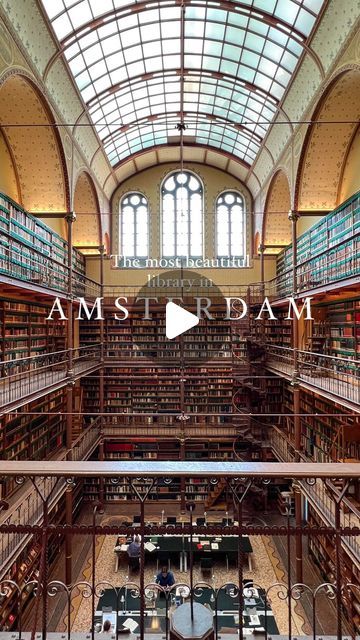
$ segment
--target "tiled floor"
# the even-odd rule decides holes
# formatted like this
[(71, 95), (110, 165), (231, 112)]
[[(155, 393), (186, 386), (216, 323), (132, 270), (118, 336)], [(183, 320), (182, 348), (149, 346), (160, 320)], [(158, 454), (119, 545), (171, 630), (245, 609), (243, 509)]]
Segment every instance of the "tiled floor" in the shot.
[[(266, 589), (282, 578), (283, 572), (278, 558), (274, 556), (274, 547), (272, 539), (261, 536), (255, 536), (250, 539), (254, 550), (253, 557), (253, 568), (251, 572), (245, 570), (244, 577), (251, 577), (255, 583)], [(96, 583), (105, 583), (118, 587), (129, 581), (127, 561), (121, 566), (119, 571), (115, 573), (114, 542), (114, 536), (102, 536), (97, 540)], [(77, 595), (73, 600), (72, 631), (88, 631), (91, 618), (91, 599)], [(278, 596), (279, 588), (275, 587), (269, 593), (271, 604), (280, 633), (287, 633), (288, 627), (288, 611), (286, 602)], [(219, 563), (214, 568), (212, 584), (215, 588), (220, 586), (227, 582), (238, 582), (237, 569), (226, 570), (225, 565)], [(293, 608), (292, 615), (292, 624), (293, 634), (302, 635), (304, 626), (304, 620)], [(156, 569), (156, 563), (148, 563), (145, 568), (145, 583), (153, 582)], [(189, 583), (189, 573), (179, 573), (179, 569), (173, 566), (176, 582)], [(91, 558), (89, 557), (83, 572), (83, 579), (89, 581), (91, 573)], [(116, 524), (117, 517), (104, 515), (103, 524)], [(194, 571), (194, 583), (204, 580), (197, 565)], [(136, 575), (129, 578), (138, 584), (139, 579)], [(119, 516), (117, 520), (122, 521), (124, 516)]]
[[(271, 604), (280, 633), (288, 635), (288, 612), (286, 600), (281, 599), (281, 589), (275, 584), (287, 582), (283, 562), (286, 563), (286, 542), (284, 536), (276, 538), (252, 535), (251, 540), (254, 551), (252, 572), (244, 571), (244, 577), (250, 577), (258, 584), (266, 589), (274, 585), (269, 592)], [(73, 537), (73, 581), (83, 581), (83, 591), (81, 596), (78, 590), (73, 591), (71, 598), (71, 627), (73, 631), (89, 631), (91, 624), (92, 600), (88, 596), (86, 584), (91, 583), (92, 565), (91, 559), (92, 553), (90, 535)], [(97, 584), (104, 582), (109, 583), (115, 587), (119, 587), (127, 581), (127, 561), (122, 565), (119, 572), (115, 572), (114, 536), (98, 536), (96, 548), (96, 566), (95, 579)], [(67, 631), (67, 616), (66, 597), (48, 597), (48, 631)], [(310, 634), (311, 628), (304, 610), (311, 619), (312, 611), (312, 602), (305, 597), (292, 613), (292, 636)], [(335, 622), (334, 605), (324, 598), (318, 602), (317, 619), (317, 633), (330, 634)], [(213, 587), (217, 587), (229, 581), (238, 582), (236, 569), (231, 569), (227, 572), (224, 564), (218, 563), (214, 569)], [(304, 581), (311, 586), (319, 585), (322, 581), (306, 554), (304, 547), (305, 558), (304, 563)], [(118, 514), (118, 508), (110, 504), (102, 518), (102, 524), (115, 524), (124, 520), (124, 515)], [(51, 574), (51, 579), (64, 580), (63, 554), (58, 559)], [(145, 578), (146, 582), (152, 582), (156, 571), (156, 563), (146, 564)], [(176, 581), (188, 583), (189, 573), (180, 573), (178, 567), (173, 567)], [(83, 510), (79, 524), (91, 523), (91, 507)], [(279, 515), (273, 517), (264, 515), (268, 524), (281, 524)], [(128, 505), (126, 513), (131, 521), (137, 505)], [(161, 518), (161, 507), (153, 505), (154, 520)], [(32, 615), (27, 617), (23, 630), (31, 630)], [(194, 582), (202, 580), (199, 568), (195, 565)], [(176, 515), (176, 505), (172, 514), (171, 507), (167, 509), (167, 515)], [(138, 583), (138, 577), (135, 573), (134, 582)], [(96, 596), (94, 603), (95, 609), (98, 600)], [(147, 513), (145, 518), (150, 519), (151, 515)]]

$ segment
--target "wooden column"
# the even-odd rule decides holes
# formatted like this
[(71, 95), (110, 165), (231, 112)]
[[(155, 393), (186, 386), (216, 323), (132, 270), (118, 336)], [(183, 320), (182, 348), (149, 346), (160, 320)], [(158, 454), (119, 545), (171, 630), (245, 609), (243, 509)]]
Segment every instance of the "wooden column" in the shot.
[[(104, 422), (104, 370), (105, 348), (104, 340), (105, 340), (105, 323), (104, 319), (100, 319), (100, 358), (101, 364), (99, 380), (99, 401), (100, 423), (99, 427), (100, 431), (99, 457), (99, 461), (104, 461), (104, 438), (103, 434)], [(99, 247), (100, 255), (100, 296), (104, 297), (104, 264), (105, 248), (103, 245)], [(104, 500), (104, 479), (101, 475), (100, 479), (99, 490), (99, 501), (103, 506)]]
[[(75, 213), (71, 212), (65, 218), (67, 225), (68, 255), (68, 274), (67, 329), (67, 376), (68, 380), (66, 388), (66, 460), (71, 461), (72, 457), (73, 425), (73, 393), (74, 389), (73, 368), (73, 353), (74, 343), (73, 320), (74, 309), (73, 298), (73, 245), (72, 226), (76, 219)], [(66, 534), (65, 539), (65, 583), (70, 586), (72, 579), (72, 538), (71, 534)], [(65, 508), (66, 525), (72, 526), (73, 494), (70, 485), (65, 494), (65, 499), (66, 503)]]
[[(299, 329), (298, 320), (294, 312), (293, 321), (293, 334), (292, 338), (293, 352), (293, 371), (292, 384), (294, 391), (294, 435), (295, 457), (296, 462), (300, 462), (301, 436), (300, 399), (301, 390), (299, 384), (298, 354), (299, 340)], [(292, 294), (295, 298), (297, 294), (297, 223), (299, 216), (297, 212), (291, 210), (288, 217), (291, 223), (293, 259), (292, 270)], [(295, 541), (296, 545), (296, 582), (303, 582), (302, 535), (298, 534)], [(295, 513), (296, 525), (300, 527), (302, 523), (302, 497), (300, 491), (295, 491)]]

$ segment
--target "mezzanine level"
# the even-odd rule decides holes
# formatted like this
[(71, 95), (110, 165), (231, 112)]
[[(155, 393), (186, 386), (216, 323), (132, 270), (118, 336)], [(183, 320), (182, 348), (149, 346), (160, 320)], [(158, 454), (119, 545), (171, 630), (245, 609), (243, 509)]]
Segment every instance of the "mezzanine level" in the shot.
[(32, 401), (45, 394), (60, 388), (67, 384), (71, 380), (75, 380), (96, 370), (100, 365), (100, 345), (94, 344), (72, 349), (73, 365), (71, 372), (69, 370), (69, 349), (29, 357), (3, 361), (0, 366), (5, 376), (0, 379), (0, 405), (3, 409), (3, 413), (12, 410), (21, 404)]
[[(334, 500), (323, 481), (317, 478), (315, 481), (305, 483), (300, 479), (299, 485), (303, 494), (318, 513), (323, 521), (328, 525), (335, 526), (336, 522), (336, 512)], [(296, 455), (296, 451), (293, 443), (285, 433), (277, 427), (273, 427), (268, 433), (269, 443), (277, 458), (282, 461), (288, 463), (295, 463)], [(360, 521), (360, 512), (348, 496), (342, 499), (342, 507), (339, 512), (339, 520), (341, 527), (349, 527), (356, 526)], [(344, 537), (342, 543), (347, 552), (350, 553), (354, 561), (360, 569), (360, 539)], [(313, 465), (315, 469), (320, 463), (314, 463), (301, 451), (299, 454), (301, 462), (299, 465), (309, 463)], [(343, 465), (340, 463), (334, 463), (338, 467)]]
[[(335, 605), (335, 622), (325, 637), (332, 635), (339, 640), (346, 637), (343, 614), (347, 615), (352, 638), (357, 637), (358, 621), (354, 607), (358, 584), (350, 582), (342, 569), (343, 538), (356, 539), (360, 534), (360, 526), (326, 525), (320, 527), (303, 523), (300, 527), (285, 519), (283, 526), (252, 523), (243, 514), (243, 504), (254, 486), (270, 487), (277, 480), (292, 482), (295, 491), (300, 483), (311, 486), (318, 481), (324, 482), (333, 502), (338, 522), (350, 481), (359, 478), (358, 466), (354, 464), (215, 463), (179, 462), (100, 463), (95, 467), (93, 462), (3, 463), (2, 474), (7, 477), (17, 476), (31, 483), (34, 491), (38, 491), (43, 515), (42, 525), (9, 522), (0, 525), (0, 532), (10, 536), (33, 535), (42, 540), (41, 547), (37, 546), (38, 560), (30, 580), (24, 581), (11, 573), (1, 581), (1, 609), (5, 616), (2, 623), (17, 638), (24, 638), (24, 633), (39, 634), (43, 640), (56, 630), (48, 619), (49, 608), (55, 601), (63, 607), (65, 628), (62, 633), (68, 640), (82, 637), (74, 633), (73, 607), (76, 599), (88, 604), (86, 620), (77, 631), (95, 639), (97, 626), (102, 617), (101, 598), (106, 595), (112, 602), (112, 614), (119, 625), (129, 618), (136, 619), (136, 632), (127, 637), (151, 640), (162, 637), (169, 640), (173, 610), (173, 595), (181, 593), (186, 602), (206, 602), (205, 593), (212, 597), (209, 601), (213, 619), (215, 640), (260, 636), (266, 639), (279, 637), (272, 631), (274, 616), (282, 630), (282, 637), (290, 639), (294, 637), (293, 616), (295, 607), (308, 600), (307, 637), (315, 639), (319, 636), (317, 611), (319, 606), (333, 614)], [(86, 477), (111, 479), (115, 484), (127, 478), (138, 501), (140, 521), (135, 531), (141, 534), (141, 558), (139, 574), (133, 581), (98, 582), (94, 555), (89, 579), (67, 585), (47, 573), (46, 562), (51, 536), (69, 534), (73, 537), (89, 536), (94, 554), (97, 539), (132, 534), (133, 530), (124, 524), (102, 523), (98, 516), (101, 504), (95, 503), (92, 524), (67, 526), (54, 522), (47, 524), (47, 513), (56, 487), (64, 483), (72, 490)], [(147, 499), (164, 477), (168, 482), (190, 475), (195, 478), (208, 479), (210, 487), (224, 481), (233, 497), (236, 521), (225, 529), (219, 524), (196, 526), (196, 536), (232, 537), (237, 540), (236, 563), (237, 578), (218, 586), (211, 582), (194, 580), (194, 559), (191, 551), (193, 531), (191, 502), (186, 520), (166, 526), (148, 521), (147, 508), (151, 501)], [(247, 563), (242, 542), (248, 535), (253, 541), (264, 537), (282, 537), (289, 557), (291, 540), (295, 538), (315, 542), (331, 538), (334, 545), (334, 578), (311, 585), (295, 583), (290, 574), (272, 584), (251, 583), (249, 592), (244, 589), (244, 574)], [(146, 543), (150, 538), (159, 540), (167, 534), (174, 540), (191, 540), (186, 550), (190, 560), (186, 571), (169, 590), (146, 581), (144, 568), (149, 559)], [(260, 626), (252, 631), (249, 606), (256, 607)], [(233, 598), (229, 605), (230, 612), (217, 605), (224, 594), (229, 595), (229, 588)], [(25, 606), (34, 608), (30, 623), (25, 623)], [(333, 479), (342, 483), (341, 496), (333, 486)], [(149, 623), (156, 617), (159, 624), (157, 634)], [(53, 482), (44, 489), (44, 480), (49, 478)], [(158, 598), (163, 598), (163, 609), (160, 613)], [(282, 622), (276, 617), (281, 606)], [(10, 609), (12, 613), (10, 620), (6, 615)], [(230, 628), (223, 628), (230, 621)], [(128, 596), (132, 606), (128, 606)]]
[[(359, 361), (349, 358), (344, 358), (314, 353), (309, 351), (297, 350), (297, 381), (302, 387), (321, 394), (356, 411), (360, 411), (360, 390)], [(293, 361), (294, 349), (287, 347), (266, 345), (266, 367), (291, 381), (294, 381), (294, 365)]]

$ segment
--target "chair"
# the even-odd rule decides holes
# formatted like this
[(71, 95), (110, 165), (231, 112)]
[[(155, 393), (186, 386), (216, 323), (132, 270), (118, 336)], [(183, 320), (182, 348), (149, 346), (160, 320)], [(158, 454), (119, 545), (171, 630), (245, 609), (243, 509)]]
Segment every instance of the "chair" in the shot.
[(204, 557), (200, 558), (200, 568), (203, 575), (207, 574), (208, 575), (212, 573), (213, 564), (213, 559), (210, 557)]
[(129, 559), (129, 573), (138, 571), (140, 568), (140, 559), (138, 556), (132, 557), (134, 556), (130, 556)]

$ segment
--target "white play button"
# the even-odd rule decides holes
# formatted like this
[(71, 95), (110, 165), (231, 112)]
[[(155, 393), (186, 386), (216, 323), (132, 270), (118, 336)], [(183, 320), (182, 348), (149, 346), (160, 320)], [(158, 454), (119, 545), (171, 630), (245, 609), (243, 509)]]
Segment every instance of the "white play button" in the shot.
[(199, 324), (199, 318), (185, 309), (172, 302), (168, 302), (166, 305), (166, 337), (171, 340)]

